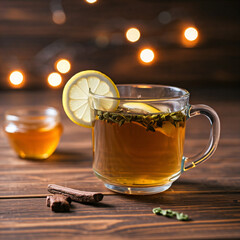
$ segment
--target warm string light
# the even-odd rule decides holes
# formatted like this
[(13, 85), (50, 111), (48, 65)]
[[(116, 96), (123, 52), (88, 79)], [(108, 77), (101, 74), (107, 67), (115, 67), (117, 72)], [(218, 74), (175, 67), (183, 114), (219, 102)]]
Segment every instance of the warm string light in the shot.
[(22, 72), (17, 70), (13, 71), (12, 71), (9, 76), (9, 81), (11, 86), (17, 88), (19, 88), (23, 86), (24, 80), (24, 76)]
[(55, 88), (60, 86), (62, 82), (62, 78), (60, 74), (56, 72), (51, 73), (49, 74), (47, 79), (49, 86)]
[(196, 28), (192, 27), (188, 27), (184, 32), (184, 34), (185, 38), (189, 41), (195, 41), (198, 37), (198, 32)]
[(65, 59), (59, 59), (55, 64), (56, 69), (61, 73), (63, 73), (64, 74), (69, 72), (71, 68), (71, 64), (69, 60)]
[(126, 32), (126, 37), (128, 41), (133, 42), (137, 42), (140, 38), (141, 35), (139, 30), (136, 28), (129, 28)]
[(149, 48), (146, 48), (140, 51), (140, 55), (139, 56), (142, 63), (148, 64), (152, 63), (155, 57), (155, 55), (153, 50)]
[[(198, 29), (192, 26), (188, 26), (190, 27), (185, 28), (182, 35), (182, 44), (188, 47), (194, 47), (199, 40), (199, 34)], [(140, 52), (138, 57), (141, 63), (149, 65), (155, 60), (155, 51), (150, 48), (143, 48)], [(17, 88), (21, 88), (24, 84), (24, 76), (22, 72), (15, 70), (9, 76), (9, 83), (12, 87)], [(71, 68), (71, 64), (69, 60), (65, 59), (60, 59), (55, 62), (55, 69), (59, 72), (63, 74), (68, 73)], [(49, 86), (55, 88), (60, 86), (62, 82), (62, 77), (58, 72), (53, 72), (48, 75), (47, 81)], [(126, 39), (130, 42), (136, 42), (140, 39), (141, 35), (140, 30), (134, 27), (130, 27), (132, 28), (128, 28), (125, 34)], [(53, 21), (57, 24), (63, 24), (66, 20), (66, 16), (63, 10), (54, 10), (53, 13)], [(158, 17), (159, 22), (163, 24), (167, 24), (171, 21), (171, 17), (170, 13), (166, 12), (161, 12)], [(96, 39), (96, 43), (98, 46), (105, 47), (109, 44), (109, 39), (105, 35), (101, 35)], [(84, 0), (89, 3), (93, 3), (97, 2), (97, 0)]]
[(85, 0), (86, 2), (92, 4), (97, 2), (97, 0)]
[(186, 28), (185, 28), (182, 35), (182, 44), (186, 47), (190, 48), (195, 46), (199, 41), (199, 33), (197, 29), (197, 28), (191, 26)]

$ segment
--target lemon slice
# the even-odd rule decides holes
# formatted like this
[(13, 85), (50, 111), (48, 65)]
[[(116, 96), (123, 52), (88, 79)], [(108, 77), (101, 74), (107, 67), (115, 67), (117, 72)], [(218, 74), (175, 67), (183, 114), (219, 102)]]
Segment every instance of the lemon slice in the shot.
[(151, 105), (139, 102), (127, 102), (122, 105), (123, 107), (129, 109), (133, 112), (142, 113), (159, 113), (160, 111), (160, 110), (156, 108), (151, 106)]
[(139, 113), (155, 113), (166, 112), (170, 112), (170, 109), (166, 106), (158, 106), (158, 108), (152, 106), (148, 104), (140, 102), (126, 102), (128, 103), (124, 103), (123, 106), (125, 108), (131, 109), (131, 111)]
[[(170, 112), (170, 110), (167, 106), (161, 105), (163, 106), (158, 106), (158, 108), (152, 106), (148, 104), (139, 102), (126, 102), (128, 103), (124, 103), (123, 106), (125, 108), (131, 109), (133, 112), (146, 114), (148, 113), (152, 114), (161, 113), (165, 113)], [(169, 122), (164, 122), (162, 127), (160, 128), (161, 127), (156, 128), (156, 131), (160, 132), (169, 137), (174, 137), (175, 135), (176, 128)], [(136, 122), (135, 124), (142, 126), (142, 125)]]
[(176, 127), (171, 123), (167, 121), (166, 121), (162, 124), (164, 125), (160, 128), (155, 129), (158, 131), (159, 131), (169, 137), (170, 137), (174, 138), (176, 135)]
[[(119, 97), (119, 93), (117, 87), (109, 77), (102, 73), (98, 71), (91, 70), (87, 70), (78, 73), (73, 76), (66, 84), (63, 91), (62, 100), (64, 110), (68, 117), (75, 123), (81, 126), (86, 127), (92, 127), (92, 123), (94, 119), (91, 108), (90, 103), (90, 96), (89, 89), (94, 94), (109, 97)], [(104, 99), (106, 100), (100, 103), (104, 106), (100, 106), (107, 111), (111, 111), (117, 108), (118, 104), (118, 101), (113, 101)]]

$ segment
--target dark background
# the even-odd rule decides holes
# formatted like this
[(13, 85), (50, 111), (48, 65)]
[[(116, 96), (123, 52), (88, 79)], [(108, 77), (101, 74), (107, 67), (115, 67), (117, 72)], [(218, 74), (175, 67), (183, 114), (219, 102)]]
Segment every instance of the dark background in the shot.
[[(164, 0), (99, 0), (94, 4), (89, 4), (82, 0), (33, 0), (0, 0), (0, 89), (11, 89), (8, 83), (8, 77), (10, 72), (15, 69), (21, 69), (25, 74), (26, 81), (24, 89), (48, 89), (47, 80), (47, 75), (54, 70), (54, 64), (57, 59), (64, 57), (69, 59), (73, 65), (70, 72), (63, 76), (63, 83), (60, 88), (61, 89), (66, 81), (74, 74), (80, 71), (88, 69), (95, 69), (103, 72), (110, 76), (115, 83), (153, 83), (173, 85), (190, 89), (205, 88), (238, 89), (238, 83), (240, 78), (239, 63), (239, 41), (240, 37), (239, 18), (239, 1), (228, 0), (222, 1), (194, 1), (178, 0), (174, 1)], [(189, 26), (195, 26), (199, 31), (199, 42), (193, 47), (187, 47), (183, 45), (181, 40), (184, 29)], [(155, 61), (149, 65), (144, 65), (139, 62), (138, 57), (140, 49), (145, 46), (150, 46), (155, 49), (156, 57)], [(132, 26), (138, 27), (142, 34), (140, 40), (135, 43), (128, 42), (125, 37), (125, 31)], [(53, 12), (60, 9), (64, 11), (66, 18), (66, 22), (62, 24), (55, 24), (52, 19)], [(167, 23), (159, 22), (159, 14), (164, 11), (169, 13), (170, 18)]]

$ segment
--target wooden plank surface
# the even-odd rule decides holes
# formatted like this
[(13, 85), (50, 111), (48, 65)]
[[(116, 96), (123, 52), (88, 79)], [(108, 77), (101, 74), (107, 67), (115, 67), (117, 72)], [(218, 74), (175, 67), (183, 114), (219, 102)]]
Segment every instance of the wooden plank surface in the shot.
[[(52, 213), (45, 205), (45, 199), (21, 199), (20, 201), (12, 200), (0, 200), (0, 206), (6, 210), (2, 217), (5, 221), (1, 224), (0, 228), (1, 234), (6, 237), (17, 235), (19, 239), (29, 236), (36, 238), (51, 239), (51, 235), (63, 239), (75, 237), (94, 239), (126, 238), (139, 239), (193, 239), (195, 235), (199, 238), (218, 238), (237, 237), (240, 223), (239, 214), (235, 211), (240, 208), (235, 201), (235, 194), (228, 194), (228, 199), (222, 199), (223, 194), (194, 194), (198, 201), (192, 201), (192, 197), (189, 193), (174, 195), (164, 194), (147, 197), (131, 197), (119, 195), (113, 196), (105, 196), (104, 203), (93, 206), (73, 203), (74, 207), (70, 213)], [(160, 205), (164, 208), (169, 208), (187, 213), (191, 216), (193, 220), (188, 222), (179, 222), (173, 219), (167, 219), (163, 217), (152, 214), (152, 208)], [(231, 235), (228, 234), (231, 229)], [(25, 210), (28, 206), (28, 211)]]
[[(240, 183), (240, 117), (239, 98), (229, 95), (223, 97), (217, 90), (214, 97), (206, 91), (192, 93), (192, 103), (203, 103), (208, 104), (215, 108), (220, 115), (222, 131), (219, 147), (212, 159), (196, 168), (185, 173), (177, 180), (169, 190), (163, 193), (150, 196), (125, 196), (108, 191), (103, 185), (93, 174), (91, 168), (92, 157), (91, 142), (91, 131), (77, 126), (68, 120), (62, 110), (60, 92), (0, 92), (0, 124), (3, 125), (3, 112), (12, 106), (33, 105), (50, 105), (56, 107), (60, 110), (64, 127), (64, 133), (58, 148), (50, 159), (43, 161), (33, 161), (18, 159), (10, 147), (2, 131), (0, 133), (0, 239), (99, 239), (213, 239), (240, 238), (240, 193), (239, 189)], [(49, 183), (53, 183), (84, 190), (101, 191), (106, 195), (101, 203), (93, 205), (73, 203), (73, 207), (71, 213), (53, 213), (45, 204), (46, 188)], [(188, 121), (185, 154), (190, 155), (197, 152), (206, 144), (209, 128), (207, 120), (199, 117)], [(159, 206), (186, 213), (193, 219), (188, 222), (181, 222), (152, 214), (152, 208)]]

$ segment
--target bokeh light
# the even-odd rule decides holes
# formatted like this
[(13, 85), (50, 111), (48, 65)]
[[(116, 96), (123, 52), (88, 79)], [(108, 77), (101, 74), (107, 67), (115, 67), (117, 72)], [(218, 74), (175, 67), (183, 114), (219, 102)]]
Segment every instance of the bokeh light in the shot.
[(59, 72), (64, 74), (69, 72), (71, 68), (71, 66), (70, 62), (66, 59), (62, 59), (58, 60), (55, 64), (56, 68)]
[(56, 72), (51, 73), (49, 74), (47, 79), (48, 83), (50, 86), (56, 88), (54, 87), (59, 87), (62, 82), (62, 78), (60, 74)]
[(107, 35), (103, 34), (100, 34), (96, 37), (95, 42), (98, 47), (104, 48), (107, 47), (109, 43), (109, 39)]
[(192, 27), (187, 27), (189, 28), (185, 29), (184, 34), (185, 38), (189, 41), (195, 41), (198, 37), (198, 32), (196, 28)]
[(141, 50), (140, 55), (140, 60), (144, 63), (148, 63), (148, 64), (152, 62), (154, 60), (155, 56), (154, 52), (153, 50), (149, 48), (144, 48), (146, 49)]
[(86, 2), (92, 4), (97, 2), (97, 0), (85, 0)]
[(52, 15), (52, 19), (54, 23), (60, 25), (65, 23), (66, 21), (66, 15), (63, 10), (55, 10)]
[(137, 28), (129, 28), (126, 32), (126, 36), (127, 40), (131, 42), (135, 42), (139, 40), (141, 35), (140, 32)]
[(159, 13), (158, 18), (159, 22), (163, 24), (167, 24), (171, 22), (172, 18), (171, 14), (167, 11), (163, 11)]
[(15, 70), (16, 71), (12, 71), (9, 76), (9, 80), (11, 85), (14, 87), (21, 87), (23, 85), (24, 77), (23, 73), (21, 71)]

